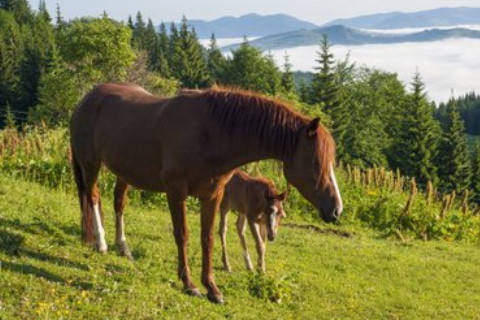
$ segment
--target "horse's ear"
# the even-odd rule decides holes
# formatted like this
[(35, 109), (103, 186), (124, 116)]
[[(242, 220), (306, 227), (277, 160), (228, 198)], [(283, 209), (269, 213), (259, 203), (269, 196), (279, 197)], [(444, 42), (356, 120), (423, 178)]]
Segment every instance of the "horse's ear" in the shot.
[(284, 191), (284, 192), (278, 195), (277, 198), (280, 201), (285, 201), (287, 197), (287, 191)]
[(315, 118), (309, 122), (307, 129), (307, 136), (308, 138), (312, 138), (316, 136), (316, 133), (320, 122), (320, 118)]

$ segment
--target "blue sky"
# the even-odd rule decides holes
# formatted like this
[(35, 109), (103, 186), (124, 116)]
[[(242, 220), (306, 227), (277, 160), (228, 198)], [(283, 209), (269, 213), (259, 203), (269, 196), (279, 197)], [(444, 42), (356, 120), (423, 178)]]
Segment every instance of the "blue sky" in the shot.
[[(238, 16), (253, 12), (264, 14), (284, 13), (318, 24), (322, 24), (334, 19), (350, 17), (359, 15), (393, 11), (416, 11), (441, 7), (456, 7), (463, 6), (480, 7), (480, 0), (404, 0), (400, 1), (386, 0), (337, 0), (333, 1), (319, 0), (214, 0), (207, 1), (191, 0), (78, 0), (46, 0), (50, 12), (54, 15), (57, 2), (60, 6), (62, 15), (68, 19), (80, 16), (99, 16), (104, 10), (113, 18), (125, 21), (130, 13), (133, 17), (137, 11), (141, 11), (144, 17), (150, 18), (156, 23), (163, 21), (167, 22), (180, 20), (183, 14), (189, 19), (200, 19), (211, 20), (225, 15)], [(29, 0), (33, 8), (38, 8), (38, 0)]]

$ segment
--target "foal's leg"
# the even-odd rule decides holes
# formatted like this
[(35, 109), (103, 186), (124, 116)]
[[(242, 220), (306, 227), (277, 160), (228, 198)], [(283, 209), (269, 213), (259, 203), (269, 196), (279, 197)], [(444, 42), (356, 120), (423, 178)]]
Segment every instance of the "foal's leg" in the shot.
[(262, 237), (261, 230), (261, 226), (258, 222), (254, 221), (249, 221), (249, 224), (251, 231), (256, 243), (257, 255), (258, 256), (257, 261), (257, 269), (261, 272), (265, 273), (265, 244)]
[(222, 260), (224, 268), (226, 271), (231, 272), (231, 268), (228, 259), (226, 243), (227, 223), (228, 208), (222, 206), (220, 210), (220, 215), (219, 234), (221, 239), (222, 249)]
[(246, 241), (245, 237), (246, 217), (243, 213), (239, 213), (236, 225), (237, 227), (237, 231), (239, 236), (243, 251), (244, 259), (246, 266), (248, 270), (252, 271), (253, 269), (252, 263), (249, 255)]
[(124, 219), (123, 215), (125, 204), (125, 200), (128, 188), (128, 185), (122, 179), (117, 178), (114, 194), (114, 204), (116, 228), (116, 244), (120, 254), (127, 257), (128, 259), (133, 260), (131, 253), (127, 244), (126, 239), (124, 227)]
[(194, 296), (202, 296), (197, 287), (192, 283), (191, 279), (190, 270), (188, 264), (187, 254), (188, 232), (186, 217), (186, 211), (185, 200), (187, 195), (187, 191), (186, 187), (178, 187), (174, 188), (170, 188), (167, 192), (167, 198), (172, 220), (175, 240), (177, 245), (178, 253), (178, 276), (183, 282), (185, 292)]
[(223, 303), (223, 298), (221, 293), (214, 281), (212, 264), (213, 242), (214, 242), (213, 231), (215, 216), (223, 196), (223, 189), (220, 194), (212, 198), (209, 197), (201, 199), (201, 234), (202, 256), (202, 282), (208, 291), (207, 295), (210, 301), (217, 303)]

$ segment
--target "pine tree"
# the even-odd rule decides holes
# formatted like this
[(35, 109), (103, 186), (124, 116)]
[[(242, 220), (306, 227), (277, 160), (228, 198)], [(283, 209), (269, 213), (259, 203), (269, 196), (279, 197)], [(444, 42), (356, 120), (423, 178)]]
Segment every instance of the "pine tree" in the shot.
[(450, 191), (456, 191), (458, 195), (470, 186), (471, 172), (470, 161), (466, 143), (466, 137), (464, 124), (460, 117), (457, 106), (454, 100), (448, 102), (448, 117), (440, 145), (438, 166), (442, 183), (442, 187)]
[(221, 80), (223, 70), (224, 71), (226, 60), (219, 48), (216, 41), (215, 35), (212, 33), (208, 50), (207, 51), (207, 67), (210, 75), (210, 79), (211, 83), (219, 83)]
[(60, 5), (57, 2), (56, 11), (56, 28), (57, 30), (61, 30), (64, 26), (65, 28), (66, 23), (61, 13)]
[(140, 49), (146, 49), (146, 26), (141, 13), (142, 12), (138, 11), (136, 17), (134, 26), (133, 37), (133, 41), (136, 47)]
[(159, 47), (158, 38), (155, 28), (151, 19), (149, 19), (148, 22), (147, 27), (145, 31), (145, 48), (148, 54), (148, 61), (149, 69), (154, 71), (158, 70), (159, 51)]
[(472, 175), (471, 177), (470, 188), (473, 193), (473, 198), (476, 203), (480, 204), (480, 142), (477, 142), (474, 147), (471, 158), (471, 163)]
[(425, 87), (418, 72), (416, 72), (411, 84), (412, 88), (412, 93), (401, 111), (401, 121), (400, 128), (397, 139), (394, 143), (395, 153), (394, 166), (400, 169), (404, 175), (416, 178), (419, 183), (426, 184), (429, 180), (435, 182), (436, 178), (436, 168), (434, 163), (434, 159), (436, 155), (438, 136), (438, 126), (433, 117), (433, 112), (428, 101), (425, 91)]
[(319, 57), (316, 61), (319, 65), (314, 69), (317, 71), (314, 76), (312, 83), (310, 103), (319, 103), (328, 114), (332, 108), (334, 108), (336, 103), (338, 103), (337, 99), (338, 87), (336, 83), (334, 69), (335, 61), (330, 49), (331, 46), (326, 35), (324, 34), (321, 41), (320, 50), (318, 53)]
[(291, 93), (295, 92), (295, 82), (292, 70), (293, 65), (290, 62), (288, 54), (285, 54), (284, 59), (282, 78), (281, 81), (282, 87), (287, 93)]
[(135, 28), (133, 22), (131, 15), (130, 14), (127, 21), (127, 25), (132, 31), (133, 32)]
[(51, 17), (46, 6), (45, 0), (40, 0), (39, 3), (39, 15), (43, 17), (47, 22), (51, 23)]
[(161, 76), (166, 77), (170, 77), (170, 70), (168, 61), (169, 57), (169, 43), (170, 39), (167, 33), (165, 24), (162, 22), (160, 25), (160, 31), (158, 35), (158, 58), (157, 56), (158, 61), (156, 63), (157, 67), (157, 71)]
[(171, 54), (169, 64), (172, 75), (181, 82), (183, 86), (191, 88), (198, 88), (207, 86), (209, 81), (208, 76), (207, 63), (203, 52), (203, 48), (200, 44), (194, 30), (190, 31), (188, 25), (187, 19), (183, 16), (181, 27), (177, 34), (172, 33), (177, 29), (172, 27), (171, 44)]
[(336, 100), (336, 103), (332, 105), (329, 113), (332, 121), (331, 129), (337, 144), (337, 154), (339, 159), (345, 160), (346, 155), (348, 148), (349, 133), (351, 128), (352, 116), (350, 106), (350, 85), (353, 81), (355, 69), (355, 64), (350, 63), (348, 54), (345, 59), (337, 64), (334, 71), (338, 84), (338, 88)]

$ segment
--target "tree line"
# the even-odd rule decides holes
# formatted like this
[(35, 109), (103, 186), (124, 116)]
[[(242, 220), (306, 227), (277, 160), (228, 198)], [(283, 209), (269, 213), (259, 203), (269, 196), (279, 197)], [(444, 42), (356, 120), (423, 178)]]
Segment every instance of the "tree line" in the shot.
[(41, 122), (51, 126), (65, 126), (75, 104), (96, 83), (107, 81), (133, 81), (160, 95), (172, 95), (181, 87), (204, 88), (217, 84), (239, 87), (286, 100), (312, 116), (319, 116), (331, 128), (336, 140), (339, 160), (361, 168), (382, 167), (400, 170), (403, 174), (417, 178), (421, 186), (431, 181), (446, 192), (470, 189), (480, 199), (480, 147), (476, 146), (472, 153), (468, 150), (465, 137), (466, 129), (471, 133), (477, 133), (478, 122), (479, 98), (474, 93), (437, 106), (429, 98), (419, 72), (413, 73), (411, 83), (405, 85), (396, 74), (355, 64), (347, 57), (339, 59), (333, 56), (328, 39), (324, 37), (319, 47), (313, 77), (302, 75), (301, 80), (296, 81), (288, 55), (279, 67), (271, 56), (250, 45), (246, 38), (238, 48), (224, 54), (220, 49), (213, 34), (207, 49), (201, 45), (195, 31), (184, 16), (180, 24), (160, 24), (158, 29), (151, 20), (145, 21), (140, 11), (124, 23), (109, 18), (106, 12), (99, 18), (81, 18), (65, 21), (58, 6), (55, 19), (46, 9), (45, 2), (41, 1), (38, 10), (32, 10), (26, 0), (0, 0), (0, 111), (3, 126), (7, 120), (16, 124)]

